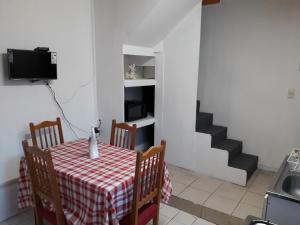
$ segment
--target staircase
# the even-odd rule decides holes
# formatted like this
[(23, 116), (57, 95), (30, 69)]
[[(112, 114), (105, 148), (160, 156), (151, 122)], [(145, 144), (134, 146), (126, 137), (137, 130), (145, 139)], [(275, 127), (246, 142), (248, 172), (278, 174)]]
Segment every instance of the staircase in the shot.
[(247, 181), (257, 168), (258, 160), (258, 156), (243, 153), (242, 151), (243, 143), (240, 141), (227, 138), (227, 127), (213, 125), (213, 114), (211, 113), (200, 112), (200, 101), (197, 101), (196, 127), (196, 132), (198, 132), (211, 135), (211, 148), (222, 150), (228, 152), (228, 166), (238, 169), (246, 171), (247, 175)]

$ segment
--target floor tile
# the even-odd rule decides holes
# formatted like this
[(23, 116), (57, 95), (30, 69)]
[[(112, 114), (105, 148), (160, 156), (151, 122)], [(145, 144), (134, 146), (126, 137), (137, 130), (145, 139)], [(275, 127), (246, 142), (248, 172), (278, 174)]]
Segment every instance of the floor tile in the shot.
[(225, 182), (218, 188), (214, 194), (225, 197), (229, 198), (233, 200), (240, 201), (245, 194), (246, 193), (246, 189), (243, 187), (226, 182)]
[(227, 198), (213, 194), (205, 203), (204, 206), (205, 206), (212, 209), (225, 213), (231, 215), (234, 210), (238, 204), (238, 201), (237, 201)]
[(183, 225), (183, 224), (178, 222), (174, 220), (172, 220), (166, 225)]
[(167, 205), (163, 203), (160, 203), (160, 209), (161, 209)]
[(183, 168), (175, 166), (171, 164), (168, 164), (167, 167), (170, 174), (172, 175), (177, 172), (182, 173), (193, 175), (196, 175), (197, 173), (193, 171)]
[(197, 180), (190, 185), (191, 187), (206, 191), (212, 193), (224, 182), (217, 179), (208, 177), (202, 177)]
[(234, 216), (231, 216), (230, 221), (230, 225), (244, 225), (245, 224), (244, 219), (238, 218)]
[(28, 215), (27, 216), (25, 212), (21, 213), (11, 218), (10, 218), (7, 220), (5, 222), (10, 225), (18, 225), (22, 224), (27, 225), (27, 224), (29, 225), (33, 222), (31, 220), (30, 222)]
[(265, 194), (268, 187), (269, 187), (270, 183), (269, 183), (266, 181), (260, 179), (256, 179), (252, 184), (251, 183), (247, 189), (248, 191), (263, 195)]
[(266, 173), (262, 173), (260, 174), (256, 177), (255, 181), (262, 183), (268, 184), (272, 184), (271, 183), (273, 179), (273, 174), (269, 173), (270, 174)]
[(211, 193), (202, 190), (189, 187), (188, 186), (181, 194), (180, 193), (178, 197), (185, 199), (197, 204), (201, 204), (201, 205), (208, 199), (211, 194)]
[(192, 224), (195, 225), (216, 225), (212, 223), (205, 220), (201, 218), (197, 218), (197, 220)]
[(266, 176), (273, 178), (275, 176), (276, 172), (273, 171), (259, 170), (260, 174), (259, 172), (259, 175)]
[(171, 181), (172, 183), (172, 189), (173, 187), (172, 191), (172, 195), (177, 196), (181, 193), (186, 189), (188, 185), (187, 185), (173, 181)]
[(256, 170), (252, 175), (248, 181), (247, 182), (246, 186), (247, 188), (254, 182), (258, 175), (259, 174), (260, 174), (259, 170)]
[(197, 217), (194, 216), (185, 212), (181, 211), (172, 219), (175, 221), (185, 225), (190, 225), (196, 221)]
[(263, 208), (264, 200), (264, 195), (262, 195), (250, 192), (247, 192), (241, 201), (243, 203), (254, 206), (259, 208)]
[(262, 216), (262, 209), (246, 204), (242, 203), (240, 203), (233, 213), (232, 215), (239, 218), (244, 219), (249, 215), (250, 215), (261, 218), (260, 217)]
[(270, 185), (272, 182), (274, 174), (273, 172), (264, 171), (260, 170), (258, 170), (257, 175), (253, 182), (247, 186), (247, 189), (250, 191), (255, 193), (264, 195), (265, 194), (267, 189)]
[(169, 203), (169, 205), (178, 209), (186, 212), (196, 216), (199, 217), (203, 216), (202, 215), (202, 205), (198, 204), (196, 204), (190, 201), (179, 197), (173, 196), (171, 196)]
[(166, 225), (171, 219), (172, 218), (162, 215), (160, 215), (159, 220), (159, 225)]
[(180, 169), (179, 168), (173, 165), (169, 164), (168, 163), (167, 168), (168, 170), (170, 175), (172, 176), (177, 170), (179, 173)]
[(203, 219), (211, 222), (215, 224), (224, 225), (229, 225), (230, 223), (231, 215), (229, 215), (225, 213), (207, 207), (203, 207), (201, 219), (202, 217)]
[(167, 217), (172, 218), (176, 215), (178, 214), (179, 210), (175, 208), (171, 207), (167, 205), (164, 206), (166, 207), (164, 207), (160, 210), (160, 214), (161, 214)]
[(177, 171), (171, 176), (171, 180), (176, 181), (176, 182), (184, 184), (189, 185), (193, 182), (199, 178), (196, 176), (181, 172), (177, 172)]
[(0, 222), (0, 225), (10, 225), (4, 221), (2, 222)]
[[(160, 214), (159, 219), (159, 225), (166, 225), (169, 221), (170, 223), (171, 218), (168, 217)], [(153, 225), (153, 220), (152, 220), (148, 223), (146, 224), (148, 225)]]

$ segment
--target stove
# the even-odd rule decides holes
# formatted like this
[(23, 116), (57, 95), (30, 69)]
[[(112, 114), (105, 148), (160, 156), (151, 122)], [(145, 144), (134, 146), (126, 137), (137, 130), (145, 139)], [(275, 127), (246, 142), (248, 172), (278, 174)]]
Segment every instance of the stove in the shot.
[(254, 221), (251, 221), (249, 225), (277, 225), (268, 221), (256, 220), (252, 220)]
[(269, 221), (265, 221), (251, 216), (248, 216), (244, 224), (245, 225), (278, 225), (276, 224), (275, 224)]

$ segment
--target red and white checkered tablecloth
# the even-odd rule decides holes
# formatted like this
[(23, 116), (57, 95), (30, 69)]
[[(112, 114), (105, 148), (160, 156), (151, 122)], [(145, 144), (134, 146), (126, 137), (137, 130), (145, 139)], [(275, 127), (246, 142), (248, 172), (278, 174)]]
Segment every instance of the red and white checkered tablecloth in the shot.
[[(111, 224), (115, 225), (119, 224), (119, 220), (129, 213), (131, 209), (133, 190), (133, 182), (135, 173), (136, 153), (135, 151), (120, 148), (102, 143), (98, 145), (100, 152), (100, 158), (92, 160), (88, 158), (88, 143), (86, 139), (80, 139), (51, 148), (51, 152), (55, 169), (56, 171), (65, 215), (68, 224), (81, 225), (107, 225)], [(22, 209), (32, 206), (30, 186), (26, 162), (23, 156), (20, 162), (20, 171), (18, 197), (18, 206)], [(167, 168), (165, 167), (163, 176), (162, 201), (168, 202), (172, 189)]]

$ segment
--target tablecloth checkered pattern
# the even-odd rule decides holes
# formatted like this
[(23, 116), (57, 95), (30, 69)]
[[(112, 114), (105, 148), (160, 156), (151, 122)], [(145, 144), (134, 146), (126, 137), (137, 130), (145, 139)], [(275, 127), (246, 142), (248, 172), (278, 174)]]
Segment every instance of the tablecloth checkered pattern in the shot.
[[(55, 169), (56, 171), (65, 215), (68, 224), (81, 225), (117, 225), (119, 220), (129, 213), (131, 209), (133, 190), (133, 183), (135, 172), (136, 154), (133, 150), (124, 149), (102, 143), (98, 145), (100, 152), (100, 158), (92, 160), (88, 156), (88, 143), (86, 139), (80, 139), (51, 148), (51, 152)], [(33, 206), (31, 195), (30, 186), (26, 162), (23, 156), (20, 162), (20, 171), (18, 197), (18, 206), (22, 209)], [(165, 167), (163, 176), (162, 201), (168, 202), (172, 189), (167, 168)]]

